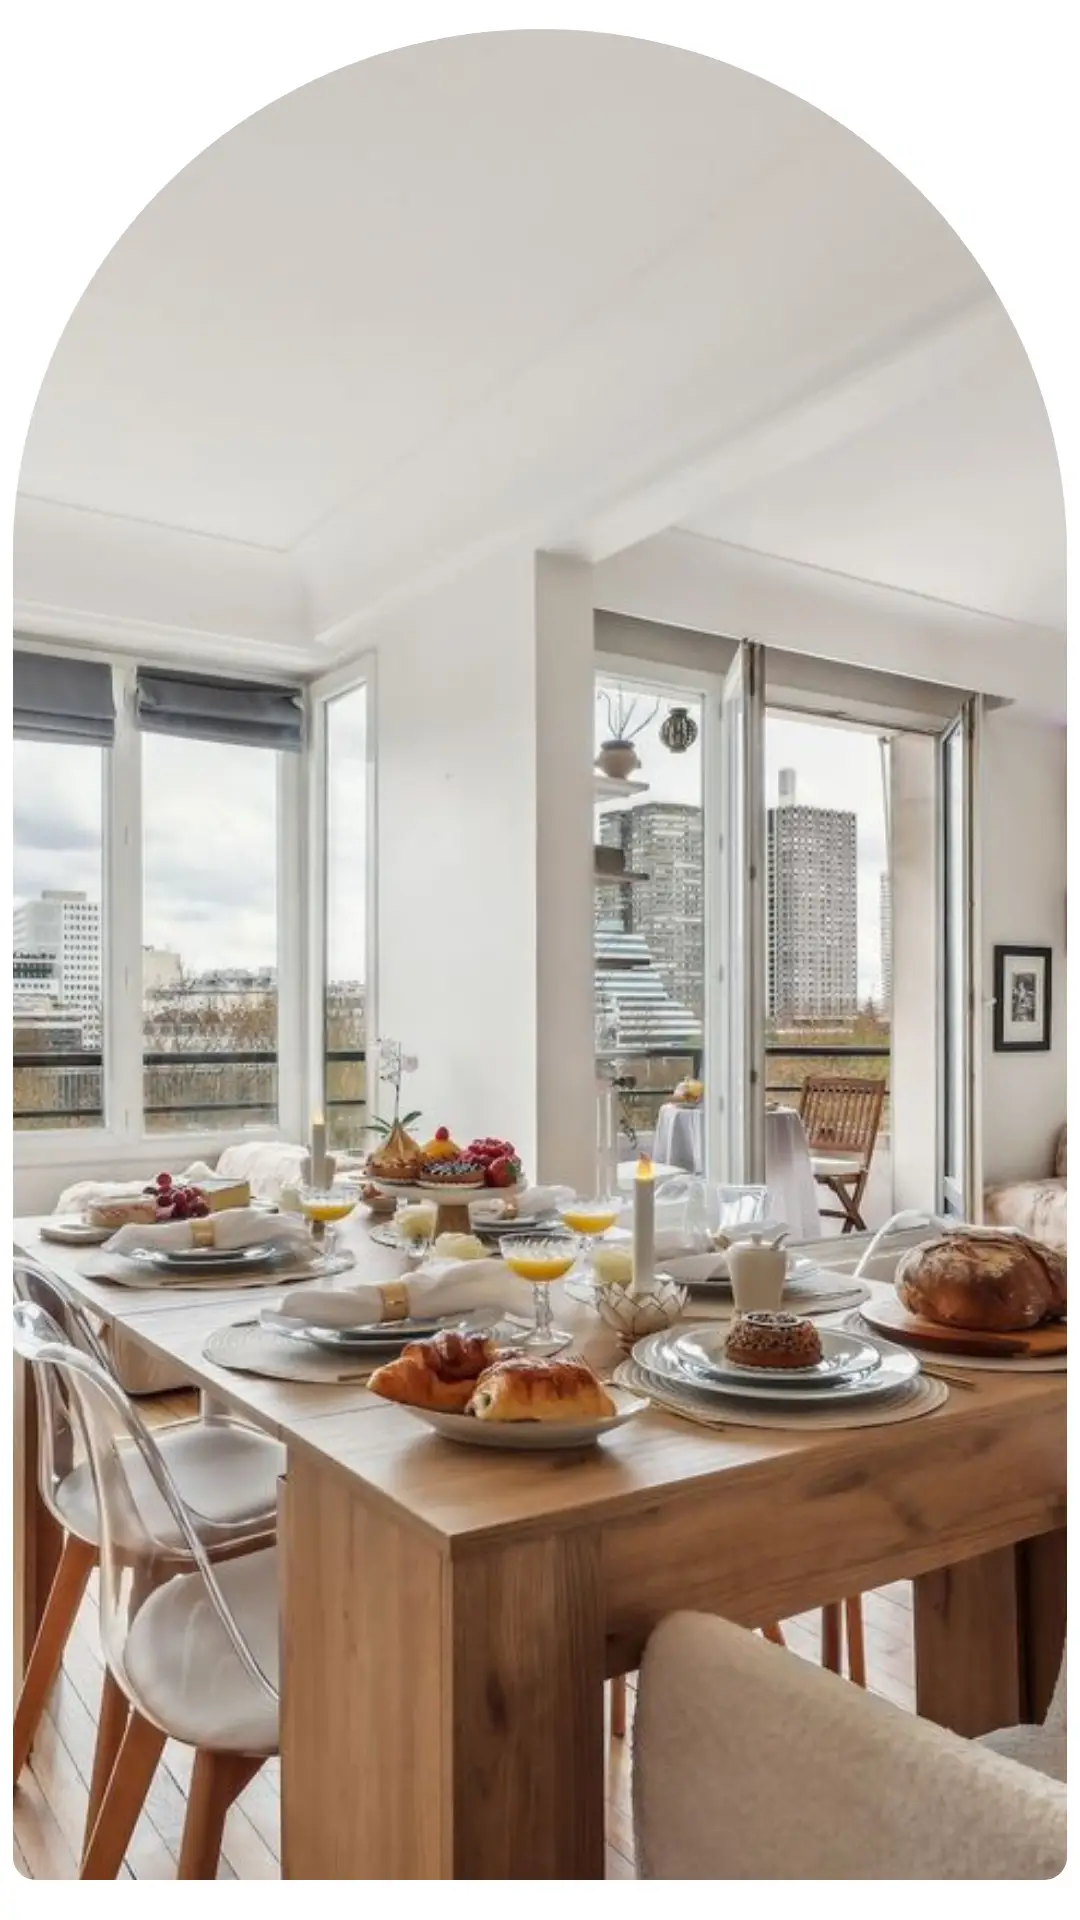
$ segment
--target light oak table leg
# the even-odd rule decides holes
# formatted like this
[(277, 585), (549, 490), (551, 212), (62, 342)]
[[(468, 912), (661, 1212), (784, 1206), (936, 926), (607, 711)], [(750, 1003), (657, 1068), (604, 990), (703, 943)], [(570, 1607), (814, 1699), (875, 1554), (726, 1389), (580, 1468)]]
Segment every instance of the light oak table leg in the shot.
[(298, 1455), (290, 1457), (279, 1549), (283, 1580), (282, 1869), (287, 1878), (485, 1879), (603, 1878), (604, 1868), (603, 1618), (598, 1541), (570, 1532), (449, 1545), (371, 1501), (347, 1476)]
[(1064, 1531), (996, 1550), (925, 1575), (915, 1581), (916, 1708), (920, 1714), (969, 1737), (1038, 1717), (1044, 1709), (1061, 1660), (1064, 1632)]
[(17, 1695), (33, 1649), (63, 1547), (63, 1533), (38, 1495), (37, 1460), (38, 1433), (36, 1396), (31, 1367), (16, 1354), (14, 1358), (14, 1599), (14, 1688)]
[(27, 1760), (49, 1693), (60, 1667), (65, 1647), (83, 1598), (90, 1573), (97, 1560), (97, 1549), (70, 1535), (65, 1541), (24, 1676), (14, 1719), (14, 1777), (16, 1782)]

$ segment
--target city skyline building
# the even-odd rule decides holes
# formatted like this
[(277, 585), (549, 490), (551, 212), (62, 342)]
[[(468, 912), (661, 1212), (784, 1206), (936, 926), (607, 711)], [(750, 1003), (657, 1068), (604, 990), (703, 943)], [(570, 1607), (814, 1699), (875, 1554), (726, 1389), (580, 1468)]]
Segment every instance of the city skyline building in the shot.
[(779, 771), (777, 804), (767, 809), (767, 933), (768, 949), (767, 1012), (772, 1019), (815, 1020), (852, 1017), (857, 1011), (858, 975), (857, 891), (857, 817), (854, 811), (802, 805), (797, 800), (795, 771), (787, 767)]
[(34, 956), (47, 956), (54, 961), (58, 998), (65, 1009), (79, 1015), (84, 1045), (92, 1048), (100, 1045), (102, 1030), (102, 987), (100, 906), (84, 892), (71, 890), (46, 890), (36, 899), (28, 900), (15, 907), (13, 918), (13, 963)]
[(702, 809), (698, 806), (672, 802), (646, 801), (601, 815), (599, 822), (600, 846), (620, 849), (624, 870), (637, 878), (622, 884), (602, 886), (597, 905), (597, 921), (640, 936), (673, 1002), (692, 1011), (700, 1027), (704, 1011), (704, 909)]

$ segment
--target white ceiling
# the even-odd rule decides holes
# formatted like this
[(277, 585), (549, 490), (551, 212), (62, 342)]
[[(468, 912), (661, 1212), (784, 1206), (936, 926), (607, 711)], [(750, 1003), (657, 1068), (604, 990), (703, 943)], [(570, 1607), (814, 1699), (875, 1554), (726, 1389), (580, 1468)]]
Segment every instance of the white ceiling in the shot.
[[(202, 153), (139, 217), (102, 265), (61, 337), (34, 415), (21, 474), (16, 599), (27, 621), (146, 638), (156, 631), (266, 644), (318, 666), (365, 610), (481, 544), (517, 536), (602, 558), (675, 522), (724, 540), (1054, 627), (1061, 617), (1061, 502), (1049, 433), (1028, 364), (982, 273), (934, 209), (874, 153), (807, 105), (737, 70), (651, 43), (587, 34), (515, 32), (430, 43), (343, 70), (273, 104)], [(967, 328), (981, 341), (975, 365), (956, 352)]]

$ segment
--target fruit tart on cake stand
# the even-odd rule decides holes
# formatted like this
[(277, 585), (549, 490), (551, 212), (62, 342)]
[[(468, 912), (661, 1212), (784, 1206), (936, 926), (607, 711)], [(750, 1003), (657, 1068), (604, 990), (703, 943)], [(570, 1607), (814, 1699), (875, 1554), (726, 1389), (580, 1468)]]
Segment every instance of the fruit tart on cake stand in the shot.
[(470, 1203), (496, 1192), (502, 1198), (511, 1199), (525, 1189), (521, 1163), (510, 1143), (485, 1139), (461, 1149), (444, 1126), (423, 1146), (397, 1124), (381, 1147), (370, 1155), (365, 1172), (373, 1185), (400, 1198), (436, 1203), (435, 1234), (470, 1231)]

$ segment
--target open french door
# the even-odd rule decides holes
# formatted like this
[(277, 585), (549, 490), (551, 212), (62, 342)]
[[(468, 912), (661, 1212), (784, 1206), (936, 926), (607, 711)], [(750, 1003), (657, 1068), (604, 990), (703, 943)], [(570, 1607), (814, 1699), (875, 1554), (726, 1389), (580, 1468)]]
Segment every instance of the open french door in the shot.
[(718, 969), (709, 1071), (716, 1097), (714, 1171), (722, 1182), (752, 1183), (764, 1180), (764, 988), (766, 976), (764, 888), (764, 648), (759, 643), (743, 642), (725, 678), (721, 699), (719, 754), (720, 840)]
[(982, 1032), (978, 1016), (977, 829), (976, 797), (981, 699), (976, 695), (965, 703), (955, 720), (940, 737), (938, 751), (939, 893), (940, 920), (938, 1206), (942, 1213), (969, 1221), (977, 1220), (981, 1206), (980, 1147), (978, 1119)]

